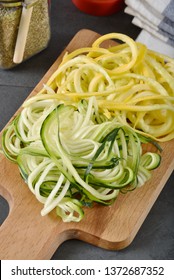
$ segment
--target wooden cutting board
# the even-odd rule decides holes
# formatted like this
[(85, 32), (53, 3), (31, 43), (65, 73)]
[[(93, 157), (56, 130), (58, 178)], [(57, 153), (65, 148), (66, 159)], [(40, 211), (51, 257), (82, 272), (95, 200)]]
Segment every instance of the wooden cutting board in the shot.
[[(50, 259), (60, 244), (66, 240), (71, 239), (78, 239), (111, 250), (118, 250), (126, 247), (132, 242), (139, 229), (157, 198), (173, 170), (174, 166), (174, 140), (161, 145), (163, 149), (161, 166), (153, 172), (152, 179), (146, 183), (143, 187), (125, 195), (120, 195), (112, 206), (107, 207), (98, 205), (91, 209), (85, 209), (85, 217), (80, 223), (64, 223), (57, 218), (54, 212), (43, 218), (40, 214), (42, 206), (35, 198), (23, 181), (19, 173), (18, 167), (14, 164), (10, 162), (2, 155), (0, 157), (0, 194), (7, 199), (10, 207), (10, 211), (7, 218), (0, 228), (0, 259)], [(63, 52), (29, 96), (34, 95), (41, 89), (43, 85), (57, 68), (66, 50), (70, 52), (78, 48), (90, 45), (99, 35), (92, 31), (88, 30), (80, 30), (75, 36)]]

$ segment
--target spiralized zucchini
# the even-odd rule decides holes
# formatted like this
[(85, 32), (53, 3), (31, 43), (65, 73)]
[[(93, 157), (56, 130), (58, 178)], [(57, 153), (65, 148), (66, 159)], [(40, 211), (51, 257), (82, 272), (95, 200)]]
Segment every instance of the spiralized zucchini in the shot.
[(22, 111), (4, 131), (2, 145), (4, 153), (8, 159), (18, 164), (19, 169), (22, 176), (31, 191), (38, 201), (45, 205), (40, 213), (44, 216), (56, 208), (57, 215), (61, 217), (64, 222), (79, 222), (84, 216), (83, 206), (92, 206), (92, 202), (108, 205), (112, 204), (115, 200), (120, 192), (125, 193), (143, 185), (151, 176), (151, 171), (159, 166), (161, 158), (160, 154), (153, 152), (143, 152), (142, 143), (151, 142), (151, 139), (143, 137), (127, 125), (120, 124), (116, 118), (108, 119), (98, 108), (96, 97), (90, 97), (89, 101), (83, 100), (74, 105), (66, 105), (54, 99), (37, 100), (22, 110)]
[[(96, 97), (100, 111), (104, 113), (108, 118), (117, 117), (122, 124), (130, 126), (136, 131), (142, 134), (161, 142), (168, 141), (174, 138), (174, 60), (164, 55), (149, 50), (142, 44), (136, 42), (126, 35), (118, 33), (111, 33), (100, 37), (95, 41), (91, 47), (85, 48), (81, 48), (70, 53), (66, 53), (61, 63), (58, 68), (38, 95), (25, 102), (24, 106), (27, 106), (36, 100), (41, 100), (49, 98), (60, 100), (66, 104), (73, 104), (83, 99), (88, 99), (92, 96)], [(123, 42), (123, 44), (112, 46), (106, 49), (102, 44), (111, 39), (115, 39)]]

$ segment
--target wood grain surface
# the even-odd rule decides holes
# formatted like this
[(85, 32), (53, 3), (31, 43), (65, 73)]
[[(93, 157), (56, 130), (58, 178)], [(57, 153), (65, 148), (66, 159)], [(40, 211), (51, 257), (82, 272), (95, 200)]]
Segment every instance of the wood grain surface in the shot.
[[(174, 140), (161, 145), (163, 149), (161, 166), (157, 170), (153, 171), (152, 179), (147, 182), (143, 187), (125, 195), (120, 194), (114, 204), (108, 207), (97, 205), (90, 209), (85, 209), (85, 217), (80, 223), (63, 223), (60, 219), (56, 217), (55, 211), (46, 216), (42, 217), (40, 213), (42, 206), (28, 188), (21, 177), (17, 166), (9, 161), (2, 155), (0, 155), (0, 194), (7, 199), (10, 207), (10, 211), (7, 218), (0, 228), (0, 259), (23, 260), (29, 259), (33, 260), (38, 259), (50, 259), (60, 244), (66, 240), (74, 238), (79, 239), (100, 247), (112, 250), (119, 250), (129, 245), (133, 240), (138, 231), (173, 170), (174, 166)], [(88, 30), (81, 30), (75, 36), (63, 52), (29, 96), (34, 95), (41, 89), (43, 85), (57, 68), (66, 50), (70, 52), (78, 48), (90, 45), (99, 35), (92, 31)]]

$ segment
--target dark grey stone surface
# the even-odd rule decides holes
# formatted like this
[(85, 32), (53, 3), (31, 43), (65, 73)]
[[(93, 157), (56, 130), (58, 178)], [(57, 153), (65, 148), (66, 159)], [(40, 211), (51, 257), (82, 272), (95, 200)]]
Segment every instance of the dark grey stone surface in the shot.
[[(120, 32), (128, 35), (135, 39), (139, 33), (140, 29), (131, 24), (132, 17), (121, 11), (113, 15), (106, 17), (97, 17), (85, 14), (81, 12), (72, 4), (71, 0), (52, 0), (51, 17), (51, 22), (52, 36), (48, 48), (32, 58), (18, 66), (10, 70), (0, 70), (0, 131), (19, 107), (56, 59), (75, 34), (81, 29), (87, 28), (102, 34), (113, 32)], [(150, 212), (134, 240), (130, 246), (123, 250), (119, 251), (111, 251), (102, 249), (77, 240), (72, 240), (64, 242), (53, 255), (52, 259), (94, 259), (99, 260), (110, 259), (114, 260), (123, 259), (174, 259), (174, 173), (173, 173)], [(8, 207), (3, 198), (0, 198), (0, 225), (8, 214)]]

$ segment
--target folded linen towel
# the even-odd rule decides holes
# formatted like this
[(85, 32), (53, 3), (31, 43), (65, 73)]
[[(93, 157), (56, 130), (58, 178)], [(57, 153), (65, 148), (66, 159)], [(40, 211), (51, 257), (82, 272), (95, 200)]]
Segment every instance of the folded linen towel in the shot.
[(165, 34), (165, 31), (167, 34), (171, 34), (171, 36), (174, 36), (174, 21), (169, 20), (169, 19), (164, 17), (162, 14), (158, 13), (152, 8), (151, 8), (144, 4), (146, 3), (139, 0), (127, 0), (125, 1), (128, 6), (128, 7), (125, 8), (125, 12), (132, 15), (137, 17), (141, 17), (141, 19), (143, 19), (153, 24), (156, 28), (159, 33)]
[[(138, 26), (144, 30), (147, 31), (142, 33), (146, 35), (147, 38), (147, 34), (150, 34), (149, 38), (155, 37), (157, 40), (158, 45), (161, 41), (164, 48), (164, 44), (168, 46), (169, 45), (174, 47), (174, 0), (152, 0), (154, 1), (148, 0), (125, 0), (127, 7), (125, 8), (125, 12), (133, 16), (134, 16), (132, 23)], [(173, 12), (173, 15), (168, 11), (170, 8)], [(168, 16), (169, 14), (170, 18), (166, 16)], [(163, 54), (164, 52), (162, 48)], [(174, 53), (174, 48), (173, 51)]]
[(173, 38), (169, 36), (167, 37), (165, 32), (164, 36), (163, 33), (160, 32), (160, 33), (154, 28), (153, 27), (150, 23), (140, 19), (136, 17), (134, 17), (132, 21), (132, 23), (147, 31), (151, 34), (158, 38), (159, 39), (170, 45), (174, 47), (174, 36)]
[(157, 52), (161, 53), (168, 56), (172, 58), (174, 58), (174, 48), (166, 43), (162, 41), (145, 30), (143, 29), (138, 36), (136, 40), (138, 42), (140, 42), (144, 44), (150, 49)]
[(174, 21), (174, 1), (172, 0), (147, 0), (143, 1), (146, 2), (151, 7), (152, 7), (165, 17), (171, 20), (172, 21)]
[[(153, 23), (158, 28), (158, 32), (161, 33), (165, 34), (165, 32), (171, 34), (173, 37), (174, 35), (174, 13), (173, 16), (173, 21), (170, 19), (166, 17), (159, 12), (152, 6), (151, 7), (148, 0), (142, 1), (144, 0), (126, 0), (125, 2), (132, 10), (135, 14), (137, 13), (143, 18)], [(170, 0), (173, 6), (174, 8), (174, 0)], [(163, 5), (166, 1), (166, 4), (169, 0), (163, 0)], [(125, 9), (125, 12), (127, 13), (131, 12), (129, 10)], [(150, 1), (150, 3), (153, 3), (153, 1)], [(159, 6), (160, 2), (160, 0), (158, 4)]]

